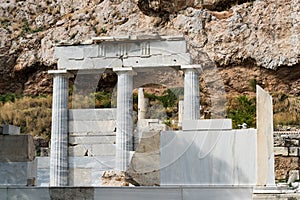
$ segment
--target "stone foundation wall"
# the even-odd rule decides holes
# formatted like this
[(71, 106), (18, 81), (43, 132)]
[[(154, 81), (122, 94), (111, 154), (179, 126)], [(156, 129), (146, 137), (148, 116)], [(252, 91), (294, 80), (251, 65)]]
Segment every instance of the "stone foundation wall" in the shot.
[(299, 151), (300, 149), (300, 131), (299, 133), (293, 132), (274, 132), (274, 144), (275, 166), (275, 179), (278, 181), (287, 181), (289, 176), (292, 172), (292, 171), (297, 170), (299, 171), (300, 167)]

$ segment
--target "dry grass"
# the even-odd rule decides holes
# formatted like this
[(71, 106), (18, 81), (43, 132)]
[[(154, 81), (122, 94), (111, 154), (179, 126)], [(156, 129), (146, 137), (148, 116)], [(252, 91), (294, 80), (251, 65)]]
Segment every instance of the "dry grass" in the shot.
[(275, 127), (278, 125), (298, 125), (300, 120), (300, 114), (299, 109), (300, 111), (300, 98), (298, 97), (290, 96), (283, 94), (273, 94), (273, 103), (274, 119), (274, 123)]
[(51, 127), (51, 104), (52, 98), (50, 95), (49, 97), (37, 98), (28, 97), (24, 97), (20, 99), (16, 99), (15, 102), (11, 102), (1, 103), (0, 108), (0, 124), (12, 124), (21, 127), (21, 132), (23, 133), (30, 134), (34, 136), (41, 136), (47, 139), (50, 139)]

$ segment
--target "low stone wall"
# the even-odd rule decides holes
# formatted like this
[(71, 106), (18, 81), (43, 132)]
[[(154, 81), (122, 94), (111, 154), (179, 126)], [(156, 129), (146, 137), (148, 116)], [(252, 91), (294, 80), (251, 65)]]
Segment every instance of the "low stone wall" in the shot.
[(299, 151), (300, 149), (300, 132), (287, 132), (281, 131), (279, 132), (274, 132), (274, 144), (275, 166), (275, 177), (277, 181), (287, 181), (291, 173), (295, 170), (299, 171), (300, 167)]

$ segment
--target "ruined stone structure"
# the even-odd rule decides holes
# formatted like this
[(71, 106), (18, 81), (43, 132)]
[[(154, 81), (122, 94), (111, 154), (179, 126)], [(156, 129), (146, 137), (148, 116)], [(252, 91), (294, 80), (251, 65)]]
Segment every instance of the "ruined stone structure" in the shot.
[(67, 105), (68, 77), (76, 72), (100, 74), (107, 68), (112, 69), (118, 76), (116, 124), (117, 129), (116, 138), (116, 164), (115, 168), (119, 171), (125, 171), (130, 161), (130, 153), (133, 149), (132, 94), (133, 86), (133, 76), (146, 70), (158, 70), (161, 68), (171, 67), (184, 70), (186, 74), (185, 79), (185, 104), (184, 116), (189, 119), (199, 119), (200, 114), (199, 97), (199, 79), (200, 65), (191, 65), (192, 61), (190, 56), (187, 51), (186, 42), (183, 37), (150, 35), (151, 36), (134, 36), (94, 38), (89, 44), (85, 44), (74, 46), (61, 45), (56, 47), (55, 54), (58, 59), (58, 70), (52, 70), (48, 72), (54, 74), (53, 115), (51, 139), (50, 186), (63, 186), (68, 184), (68, 174), (67, 143), (68, 131), (67, 127), (68, 119), (67, 112), (68, 108)]

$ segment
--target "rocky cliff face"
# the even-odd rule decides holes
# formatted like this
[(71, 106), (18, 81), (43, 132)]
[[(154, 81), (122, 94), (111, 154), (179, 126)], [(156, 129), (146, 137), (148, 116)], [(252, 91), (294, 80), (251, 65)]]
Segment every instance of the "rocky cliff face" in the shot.
[[(242, 80), (235, 78), (240, 75), (239, 68), (247, 67), (247, 73), (251, 74), (259, 69), (285, 69), (293, 74), (297, 74), (299, 61), (300, 7), (298, 0), (205, 0), (90, 0), (84, 1), (62, 0), (29, 0), (25, 1), (19, 0), (0, 0), (0, 93), (15, 92), (30, 94), (51, 93), (51, 79), (46, 70), (56, 68), (56, 61), (53, 56), (53, 48), (56, 43), (64, 42), (77, 44), (96, 36), (132, 34), (146, 34), (153, 33), (174, 35), (183, 34), (188, 42), (188, 47), (195, 63), (207, 63), (222, 68), (221, 73), (225, 80), (225, 84), (228, 90), (232, 84), (238, 84)], [(299, 82), (300, 78), (296, 77), (293, 81), (279, 81), (286, 78), (277, 73), (273, 82), (278, 82), (286, 88), (299, 87), (294, 84)], [(246, 80), (249, 76), (242, 75)]]

